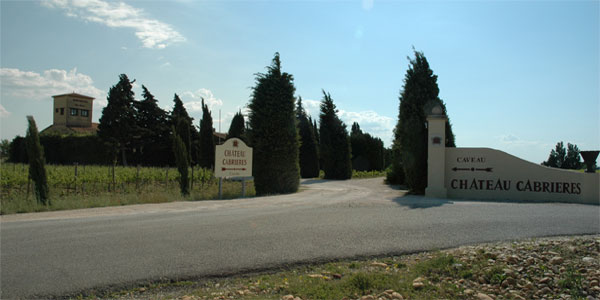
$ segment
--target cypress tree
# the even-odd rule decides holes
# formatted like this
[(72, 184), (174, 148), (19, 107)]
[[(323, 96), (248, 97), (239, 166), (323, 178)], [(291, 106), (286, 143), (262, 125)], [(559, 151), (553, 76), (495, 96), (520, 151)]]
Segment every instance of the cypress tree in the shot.
[[(437, 83), (437, 77), (430, 68), (429, 63), (422, 52), (414, 51), (415, 59), (409, 59), (410, 64), (404, 79), (404, 86), (400, 96), (399, 119), (395, 129), (394, 156), (395, 161), (392, 165), (392, 173), (396, 173), (396, 177), (401, 177), (402, 172), (406, 183), (411, 192), (419, 194), (424, 193), (427, 183), (427, 140), (426, 117), (429, 109), (437, 104), (442, 107), (444, 114), (446, 114), (446, 106), (438, 96), (440, 92)], [(445, 147), (455, 147), (455, 139), (450, 122), (447, 122)], [(401, 165), (403, 170), (397, 170)]]
[(190, 117), (181, 100), (177, 94), (174, 94), (174, 106), (170, 116), (173, 127), (174, 126), (177, 133), (182, 140), (186, 148), (186, 152), (188, 156), (188, 162), (191, 163), (192, 161), (192, 151), (193, 153), (192, 145), (195, 139), (198, 134), (193, 124), (193, 118)]
[(295, 104), (294, 95), (295, 89), (292, 75), (281, 71), (281, 63), (279, 53), (276, 53), (266, 73), (257, 73), (256, 82), (249, 105), (250, 113), (249, 112), (250, 142), (253, 147), (254, 160), (253, 164), (254, 182), (257, 195), (280, 193), (291, 193), (297, 191), (299, 184), (299, 141), (294, 112)]
[(127, 147), (131, 145), (132, 138), (138, 131), (136, 120), (134, 104), (134, 93), (132, 90), (132, 83), (125, 74), (121, 74), (118, 83), (110, 88), (107, 99), (109, 104), (102, 110), (102, 115), (99, 120), (98, 131), (98, 136), (113, 149), (112, 156), (116, 159), (116, 154), (120, 151), (122, 155), (122, 161), (123, 165), (127, 165), (127, 160), (126, 153)]
[(177, 134), (175, 129), (173, 129), (174, 134), (173, 139), (173, 151), (175, 158), (176, 164), (178, 169), (179, 175), (178, 182), (179, 180), (181, 194), (185, 196), (189, 195), (189, 188), (188, 169), (189, 165), (188, 156), (185, 145), (181, 137)]
[(325, 174), (325, 179), (350, 179), (352, 175), (351, 152), (350, 143), (346, 126), (337, 115), (337, 110), (329, 93), (323, 91), (324, 97), (320, 107), (321, 111), (320, 116), (320, 153), (323, 163), (322, 167)]
[(215, 142), (213, 136), (213, 123), (211, 113), (208, 108), (205, 104), (202, 98), (202, 109), (203, 113), (202, 118), (200, 122), (200, 128), (199, 163), (202, 168), (213, 169), (215, 160)]
[(232, 138), (239, 138), (246, 142), (245, 121), (241, 111), (239, 111), (239, 112), (235, 114), (232, 120), (228, 131), (227, 138), (227, 139)]
[(154, 165), (164, 165), (166, 162), (165, 154), (172, 152), (168, 147), (170, 136), (168, 118), (167, 112), (158, 106), (158, 102), (155, 98), (143, 84), (142, 87), (142, 95), (144, 99), (141, 101), (136, 101), (136, 121), (139, 129), (140, 143), (140, 149), (143, 163)]
[(354, 170), (362, 171), (383, 170), (383, 142), (378, 138), (372, 136), (368, 133), (363, 132), (357, 122), (354, 122), (352, 126), (350, 137), (352, 153), (352, 166)]
[(27, 152), (29, 160), (29, 177), (33, 180), (35, 195), (38, 202), (44, 205), (50, 205), (48, 184), (47, 181), (47, 175), (45, 165), (44, 152), (40, 142), (38, 130), (33, 116), (27, 116), (28, 124), (28, 130), (25, 139)]
[(319, 176), (319, 160), (316, 140), (312, 123), (309, 119), (302, 105), (302, 98), (299, 96), (296, 111), (296, 115), (300, 140), (299, 156), (300, 172), (302, 178), (313, 178)]

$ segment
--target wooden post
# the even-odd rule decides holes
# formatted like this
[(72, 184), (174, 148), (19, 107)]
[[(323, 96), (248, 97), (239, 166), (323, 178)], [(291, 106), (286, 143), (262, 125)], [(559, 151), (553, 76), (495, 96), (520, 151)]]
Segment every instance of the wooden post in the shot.
[(165, 188), (168, 188), (168, 174), (169, 168), (167, 165), (166, 169), (165, 184)]
[(136, 177), (136, 192), (139, 188), (139, 178), (140, 166), (141, 165), (137, 164)]
[(75, 195), (77, 192), (77, 187), (78, 171), (78, 164), (76, 161), (75, 165), (74, 174), (74, 183)]
[(115, 164), (113, 164), (112, 167), (112, 179), (113, 187), (113, 191), (114, 193), (116, 189), (115, 174)]
[(194, 190), (193, 189), (194, 177), (194, 166), (192, 163), (191, 168), (191, 180), (190, 191)]
[(245, 198), (246, 188), (246, 180), (244, 177), (242, 180), (242, 198)]
[(223, 178), (219, 177), (219, 191), (218, 196), (220, 201), (222, 198), (222, 179)]

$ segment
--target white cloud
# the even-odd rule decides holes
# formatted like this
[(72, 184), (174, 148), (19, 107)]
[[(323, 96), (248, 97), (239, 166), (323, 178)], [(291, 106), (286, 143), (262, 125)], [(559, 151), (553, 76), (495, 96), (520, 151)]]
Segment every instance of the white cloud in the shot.
[(0, 81), (2, 89), (2, 95), (24, 99), (39, 100), (50, 100), (51, 96), (61, 94), (73, 92), (90, 96), (96, 98), (96, 102), (102, 106), (106, 106), (106, 93), (95, 87), (90, 76), (77, 72), (76, 68), (69, 71), (65, 70), (53, 69), (47, 70), (39, 73), (10, 68), (0, 68)]
[(521, 139), (517, 136), (513, 134), (504, 134), (506, 135), (501, 135), (499, 138), (501, 142), (502, 143), (509, 146), (532, 146), (544, 144), (542, 142), (538, 141), (533, 141), (523, 140)]
[[(362, 131), (377, 137), (381, 138), (385, 145), (387, 146), (391, 145), (393, 135), (393, 131), (396, 121), (394, 118), (380, 115), (374, 111), (363, 111), (357, 112), (347, 111), (339, 109), (338, 114), (339, 118), (347, 125), (349, 131), (354, 121), (355, 122), (359, 123)], [(307, 99), (303, 99), (302, 104), (309, 115), (318, 122), (320, 111), (320, 107), (321, 101)]]
[(9, 117), (11, 114), (11, 112), (7, 111), (0, 103), (0, 118)]
[(355, 121), (359, 124), (362, 131), (381, 138), (385, 145), (390, 145), (392, 141), (393, 131), (395, 124), (395, 120), (390, 117), (380, 115), (373, 111), (366, 111), (354, 112), (339, 110), (338, 115), (343, 122), (346, 122), (349, 131), (352, 125)]
[[(215, 97), (210, 89), (201, 88), (195, 91), (187, 91), (182, 94), (182, 100), (186, 109), (195, 112), (202, 111), (201, 99), (204, 99), (205, 103), (211, 111), (215, 106), (222, 106), (223, 104), (222, 100)], [(193, 99), (193, 101), (186, 101), (185, 97)]]
[(135, 30), (136, 37), (141, 40), (144, 47), (156, 49), (162, 49), (174, 43), (180, 42), (184, 42), (185, 38), (170, 25), (154, 19), (147, 18), (143, 10), (131, 6), (122, 2), (107, 2), (100, 0), (50, 0), (48, 1), (41, 1), (42, 5), (52, 8), (62, 9), (67, 16), (84, 20), (90, 22), (98, 23), (115, 28), (130, 28)]

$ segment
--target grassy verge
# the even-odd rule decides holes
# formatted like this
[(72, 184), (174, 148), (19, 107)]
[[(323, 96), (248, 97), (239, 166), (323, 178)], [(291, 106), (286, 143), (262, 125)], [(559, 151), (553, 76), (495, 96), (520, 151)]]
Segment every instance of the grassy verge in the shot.
[[(220, 279), (193, 281), (180, 281), (169, 283), (159, 283), (103, 295), (101, 298), (116, 299), (180, 299), (184, 300), (205, 299), (348, 299), (535, 299), (586, 299), (587, 295), (599, 297), (600, 263), (597, 259), (600, 251), (600, 236), (594, 236), (569, 238), (549, 238), (461, 247), (447, 250), (381, 258), (343, 261), (294, 267), (274, 273), (238, 276)], [(76, 298), (98, 299), (94, 294)]]
[[(51, 187), (50, 191), (51, 197), (51, 206), (46, 206), (39, 204), (31, 194), (27, 196), (22, 194), (10, 195), (4, 195), (0, 200), (0, 214), (6, 214), (34, 212), (64, 210), (99, 207), (116, 206), (136, 204), (157, 203), (180, 201), (194, 201), (218, 199), (218, 181), (214, 180), (204, 185), (197, 184), (191, 192), (190, 197), (185, 197), (181, 196), (178, 186), (174, 183), (167, 185), (145, 185), (137, 190), (134, 185), (122, 185), (111, 191), (96, 191), (93, 193), (86, 193), (85, 190), (74, 193), (62, 193), (62, 190), (55, 190)], [(223, 181), (223, 199), (241, 198), (241, 182), (229, 181)], [(246, 183), (246, 197), (253, 197), (255, 194), (254, 184), (251, 180)]]

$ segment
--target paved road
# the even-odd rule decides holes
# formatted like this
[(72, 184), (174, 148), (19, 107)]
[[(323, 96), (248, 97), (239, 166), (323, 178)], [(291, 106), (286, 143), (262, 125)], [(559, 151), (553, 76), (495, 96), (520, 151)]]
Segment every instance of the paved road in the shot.
[(304, 180), (299, 194), (224, 201), (185, 202), (6, 216), (1, 218), (0, 236), (1, 299), (61, 296), (92, 288), (102, 289), (167, 278), (180, 279), (233, 273), (279, 266), (290, 263), (385, 254), (395, 254), (484, 242), (554, 235), (600, 234), (600, 206), (568, 204), (521, 204), (442, 200), (411, 196), (401, 197), (402, 192), (381, 184), (381, 179), (343, 181)]

